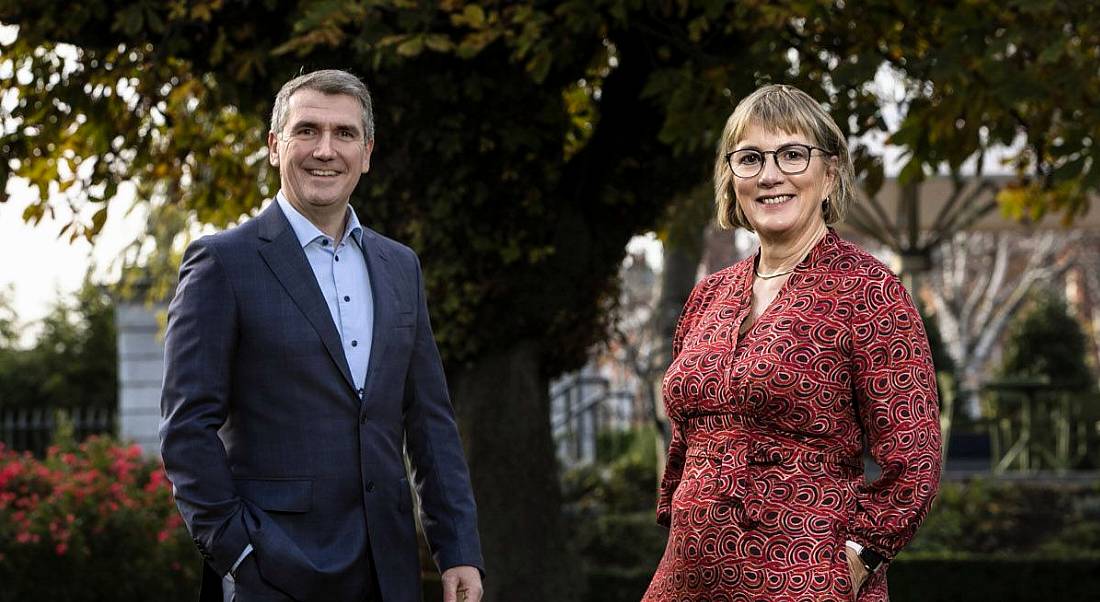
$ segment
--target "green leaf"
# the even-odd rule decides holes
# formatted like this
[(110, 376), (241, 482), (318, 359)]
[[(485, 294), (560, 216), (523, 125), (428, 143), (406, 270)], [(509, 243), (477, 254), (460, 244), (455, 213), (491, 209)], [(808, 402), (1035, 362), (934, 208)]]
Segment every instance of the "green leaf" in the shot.
[(106, 221), (108, 214), (108, 207), (104, 206), (95, 213), (92, 218), (92, 223), (89, 234), (89, 239), (97, 235), (101, 230)]
[(898, 182), (903, 185), (909, 183), (923, 181), (925, 175), (922, 162), (914, 158), (909, 160), (898, 175)]
[(485, 24), (485, 13), (481, 6), (476, 4), (467, 4), (463, 10), (463, 17), (466, 23), (470, 25), (471, 27), (481, 29)]
[(439, 34), (431, 34), (425, 37), (425, 45), (430, 49), (437, 52), (450, 52), (454, 47), (454, 45), (450, 38), (445, 35)]
[(404, 57), (414, 57), (418, 55), (423, 51), (425, 43), (425, 36), (417, 35), (418, 36), (413, 36), (399, 44), (396, 49), (397, 54)]

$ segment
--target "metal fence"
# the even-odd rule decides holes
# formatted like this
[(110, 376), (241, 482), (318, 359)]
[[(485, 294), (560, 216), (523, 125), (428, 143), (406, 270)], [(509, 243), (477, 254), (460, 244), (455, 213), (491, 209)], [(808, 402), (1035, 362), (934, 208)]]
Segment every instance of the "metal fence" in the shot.
[(6, 448), (21, 451), (29, 451), (38, 456), (43, 456), (51, 443), (58, 426), (64, 422), (72, 423), (74, 438), (78, 441), (95, 434), (115, 434), (117, 430), (117, 410), (102, 408), (46, 408), (14, 409), (0, 409), (0, 441)]
[(598, 438), (600, 433), (625, 430), (637, 425), (639, 418), (634, 410), (634, 395), (627, 391), (612, 391), (610, 382), (604, 377), (575, 374), (566, 376), (551, 385), (551, 422), (559, 460), (566, 468), (598, 461)]

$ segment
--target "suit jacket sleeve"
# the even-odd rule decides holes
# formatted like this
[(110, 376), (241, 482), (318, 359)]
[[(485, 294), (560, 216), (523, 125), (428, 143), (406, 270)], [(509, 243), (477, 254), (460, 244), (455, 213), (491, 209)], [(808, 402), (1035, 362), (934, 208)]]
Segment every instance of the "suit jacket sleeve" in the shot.
[[(657, 523), (668, 528), (671, 523), (671, 504), (673, 495), (681, 480), (685, 458), (687, 444), (682, 425), (669, 415), (669, 424), (671, 435), (666, 464), (658, 489), (657, 512)], [(684, 339), (708, 305), (706, 293), (710, 280), (706, 279), (696, 285), (684, 306), (675, 331), (672, 347), (672, 361), (676, 360), (683, 348)]]
[(849, 528), (849, 538), (892, 558), (911, 540), (927, 513), (938, 488), (941, 461), (938, 401), (935, 374), (930, 349), (921, 319), (908, 293), (896, 277), (890, 273), (884, 279), (871, 281), (865, 290), (862, 309), (858, 307), (853, 317), (853, 384), (860, 420), (867, 437), (871, 455), (882, 470), (880, 477), (857, 493), (857, 511)]
[(458, 565), (475, 566), (484, 573), (484, 566), (477, 527), (476, 505), (439, 352), (432, 332), (419, 261), (415, 259), (415, 276), (418, 298), (412, 354), (406, 379), (404, 406), (406, 443), (414, 473), (414, 481), (421, 499), (422, 523), (437, 566), (441, 572)]
[(242, 519), (242, 503), (235, 491), (224, 447), (217, 433), (228, 415), (237, 322), (237, 309), (232, 287), (209, 239), (202, 239), (189, 246), (183, 258), (176, 294), (169, 307), (165, 346), (165, 371), (161, 402), (162, 421), (160, 426), (161, 452), (167, 474), (173, 485), (176, 502), (194, 540), (204, 558), (219, 574), (226, 574), (250, 541)]

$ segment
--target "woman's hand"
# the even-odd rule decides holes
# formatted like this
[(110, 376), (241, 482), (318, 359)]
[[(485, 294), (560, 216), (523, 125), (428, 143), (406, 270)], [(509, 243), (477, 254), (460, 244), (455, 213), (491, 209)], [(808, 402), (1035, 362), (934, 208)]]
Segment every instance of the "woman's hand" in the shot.
[(862, 561), (857, 553), (849, 547), (844, 547), (852, 581), (853, 600), (868, 577), (869, 573), (864, 566)]

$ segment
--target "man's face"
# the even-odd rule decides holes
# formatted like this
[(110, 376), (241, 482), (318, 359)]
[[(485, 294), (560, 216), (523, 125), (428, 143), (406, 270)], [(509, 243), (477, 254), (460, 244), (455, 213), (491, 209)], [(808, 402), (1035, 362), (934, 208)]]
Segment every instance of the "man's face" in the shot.
[(315, 90), (301, 89), (290, 96), (286, 123), (280, 133), (268, 133), (269, 162), (279, 170), (282, 190), (291, 204), (307, 216), (319, 210), (346, 204), (361, 175), (368, 171), (373, 142), (365, 140), (362, 122), (362, 109), (357, 99), (349, 95), (337, 94), (329, 95)]

